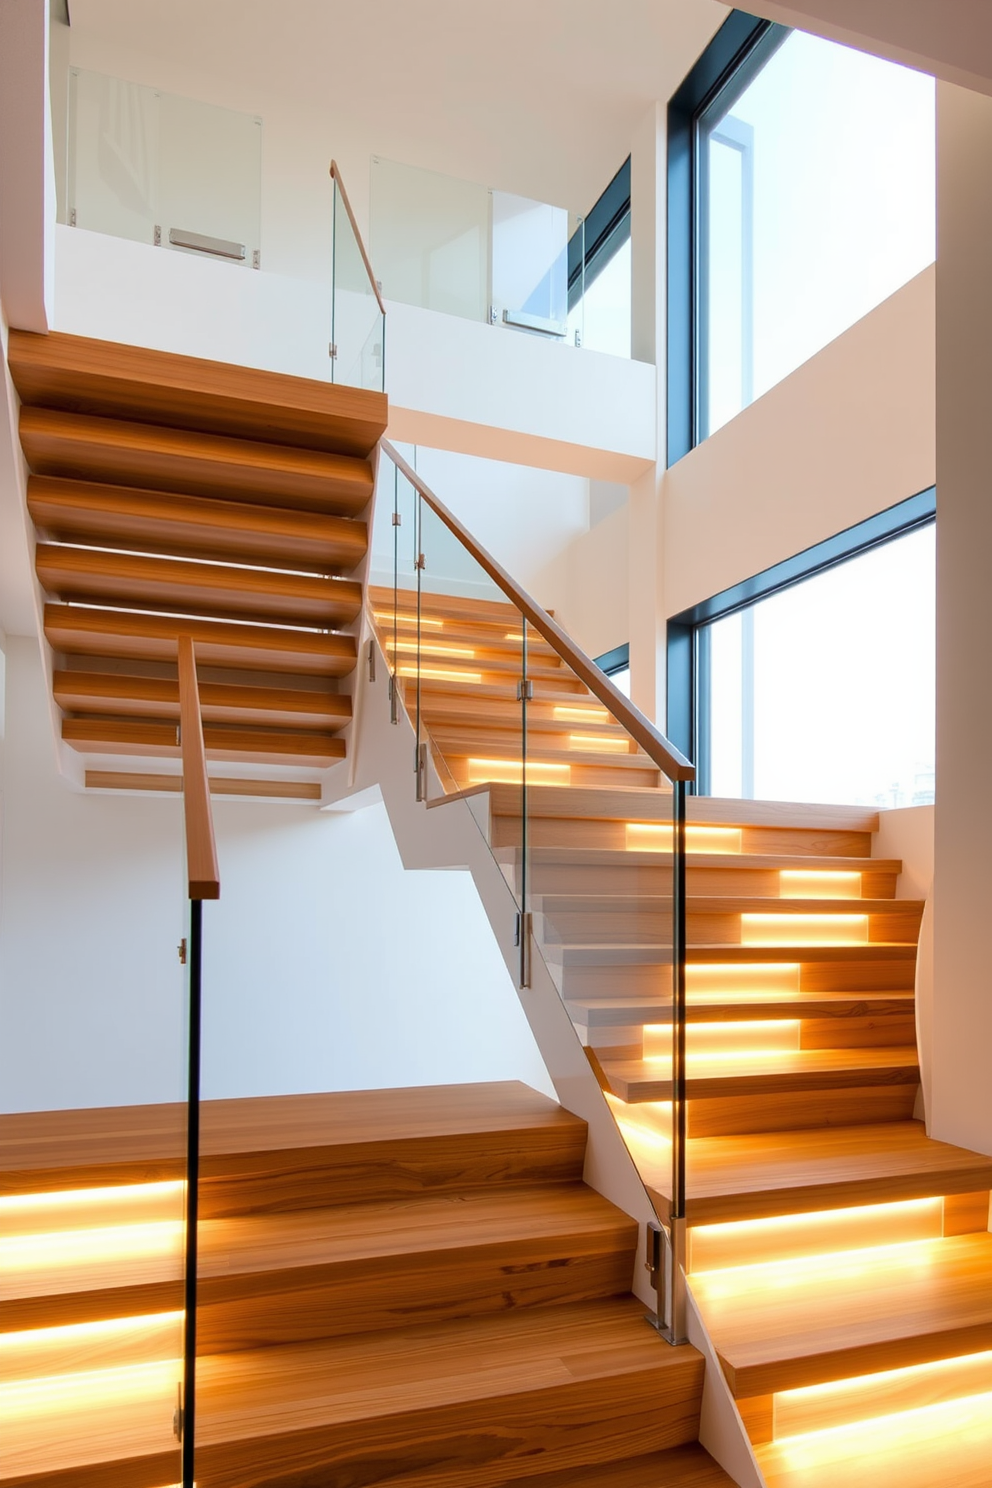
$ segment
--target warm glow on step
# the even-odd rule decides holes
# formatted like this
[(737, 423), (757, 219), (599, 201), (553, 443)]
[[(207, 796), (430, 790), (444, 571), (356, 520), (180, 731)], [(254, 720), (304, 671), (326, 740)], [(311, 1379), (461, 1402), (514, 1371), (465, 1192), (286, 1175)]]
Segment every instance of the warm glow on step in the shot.
[[(523, 761), (482, 759), (470, 758), (468, 762), (468, 775), (470, 784), (491, 783), (521, 784), (523, 779)], [(527, 783), (537, 785), (557, 785), (566, 786), (570, 784), (570, 765), (555, 764), (527, 761)]]
[[(842, 1473), (845, 1461), (864, 1469), (871, 1458), (871, 1480), (880, 1484), (902, 1481), (901, 1461), (910, 1462), (911, 1455), (931, 1447), (937, 1451), (931, 1482), (936, 1486), (942, 1479), (940, 1459), (952, 1466), (956, 1452), (972, 1452), (987, 1464), (992, 1462), (992, 1393), (985, 1393), (872, 1418), (801, 1435), (793, 1435), (777, 1441), (773, 1447), (775, 1472), (806, 1473), (829, 1468)], [(968, 1478), (978, 1488), (991, 1480), (983, 1473), (981, 1477)], [(890, 1465), (895, 1476), (887, 1476), (886, 1465)]]
[[(714, 827), (689, 824), (686, 828), (686, 851), (694, 853), (725, 854), (740, 854), (742, 850), (742, 834), (740, 828), (726, 827)], [(627, 822), (625, 846), (627, 851), (653, 851), (670, 853), (673, 849), (673, 826), (669, 823), (649, 823)]]
[[(408, 641), (400, 640), (395, 647), (396, 652), (408, 655), (417, 654), (418, 650), (423, 654), (454, 658), (474, 659), (476, 655), (475, 649), (431, 640), (421, 641), (419, 648), (416, 641), (412, 640)], [(389, 651), (395, 650), (391, 641), (388, 646)]]
[[(398, 613), (394, 616), (393, 611), (374, 611), (374, 618), (379, 621), (392, 624), (417, 625), (418, 617), (414, 614)], [(443, 628), (444, 620), (422, 616), (419, 623), (422, 627)]]
[(554, 705), (553, 710), (553, 718), (557, 720), (589, 724), (600, 723), (608, 723), (610, 716), (606, 709), (584, 706)]
[(741, 944), (755, 946), (780, 944), (802, 946), (845, 945), (867, 944), (868, 940), (868, 916), (860, 914), (782, 915), (755, 913), (743, 913), (741, 917)]
[(692, 1227), (691, 1236), (691, 1271), (701, 1273), (725, 1268), (877, 1246), (940, 1238), (942, 1231), (943, 1201), (937, 1197)]
[[(762, 1021), (716, 1022), (689, 1025), (686, 1032), (686, 1045), (688, 1058), (716, 1055), (752, 1056), (758, 1053), (793, 1052), (799, 1049), (800, 1024), (798, 1020), (768, 1020)], [(672, 1050), (672, 1029), (670, 1024), (645, 1025), (643, 1050), (646, 1058), (669, 1058)]]
[(686, 966), (686, 985), (689, 998), (696, 994), (721, 994), (731, 997), (739, 993), (744, 1000), (750, 994), (761, 992), (776, 994), (798, 993), (800, 989), (800, 965), (796, 963), (753, 963), (738, 965), (722, 963), (691, 963)]
[(181, 1350), (182, 1310), (163, 1313), (75, 1324), (0, 1334), (0, 1383), (8, 1383), (14, 1380), (59, 1375), (105, 1365), (120, 1366), (157, 1362), (175, 1357)]
[(184, 1229), (183, 1221), (172, 1220), (159, 1222), (79, 1229), (68, 1229), (0, 1238), (0, 1279), (21, 1272), (36, 1272), (41, 1269), (69, 1266), (101, 1264), (141, 1259), (181, 1258)]
[(862, 894), (862, 876), (860, 871), (808, 870), (779, 870), (780, 897), (784, 899), (816, 898), (821, 899), (835, 898), (840, 899), (860, 898)]
[(0, 1436), (4, 1436), (16, 1426), (23, 1426), (27, 1416), (79, 1410), (89, 1405), (98, 1406), (117, 1405), (122, 1409), (149, 1399), (175, 1403), (177, 1382), (182, 1379), (182, 1362), (179, 1357), (142, 1364), (50, 1376), (0, 1384)]
[(591, 736), (572, 734), (569, 737), (569, 749), (586, 751), (607, 752), (626, 754), (630, 753), (629, 742), (626, 737), (604, 736)]
[(133, 1184), (14, 1195), (0, 1198), (0, 1233), (4, 1238), (55, 1229), (59, 1230), (134, 1224), (148, 1221), (182, 1218), (185, 1186), (181, 1179), (143, 1184)]
[(753, 1263), (702, 1273), (696, 1279), (700, 1299), (707, 1303), (733, 1298), (767, 1296), (780, 1304), (783, 1294), (792, 1293), (799, 1302), (805, 1297), (827, 1294), (833, 1288), (842, 1288), (857, 1279), (876, 1277), (888, 1287), (904, 1286), (911, 1292), (917, 1281), (929, 1275), (940, 1254), (941, 1240), (925, 1240), (888, 1244), (824, 1255), (818, 1254), (781, 1261)]
[(458, 670), (447, 670), (439, 667), (429, 666), (422, 666), (418, 669), (416, 665), (402, 664), (396, 670), (401, 677), (415, 678), (419, 675), (423, 679), (471, 684), (482, 684), (482, 673)]
[(777, 1393), (774, 1402), (775, 1432), (777, 1437), (790, 1437), (831, 1428), (842, 1422), (847, 1424), (971, 1397), (992, 1391), (992, 1351), (979, 1353)]

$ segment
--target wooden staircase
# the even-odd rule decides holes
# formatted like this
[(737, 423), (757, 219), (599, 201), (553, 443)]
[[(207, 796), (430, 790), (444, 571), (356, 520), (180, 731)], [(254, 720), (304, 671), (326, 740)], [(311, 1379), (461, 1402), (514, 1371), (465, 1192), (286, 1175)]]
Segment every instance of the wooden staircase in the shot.
[[(635, 1223), (582, 1183), (585, 1125), (546, 1098), (512, 1083), (204, 1103), (196, 1478), (202, 1488), (375, 1488), (564, 1488), (730, 1488), (731, 1481), (697, 1444), (703, 1361), (693, 1348), (664, 1345), (629, 1292), (636, 1238)], [(182, 1108), (141, 1107), (0, 1117), (5, 1266), (0, 1362), (0, 1483), (6, 1488), (160, 1488), (178, 1476), (172, 1417), (179, 1368)]]
[[(862, 809), (689, 798), (687, 835), (688, 1201), (690, 1287), (771, 1488), (866, 1488), (884, 1484), (992, 1486), (992, 1158), (929, 1139), (918, 1115), (919, 1079), (914, 992), (921, 903), (896, 897), (901, 863), (871, 856), (878, 815)], [(528, 705), (528, 892), (537, 943), (662, 1219), (669, 1213), (671, 1074), (671, 796), (629, 738), (624, 752), (604, 758), (588, 737), (578, 758), (553, 710), (565, 692), (576, 714), (598, 702), (568, 669), (536, 647), (534, 733)], [(518, 612), (511, 605), (482, 608), (430, 595), (424, 607), (438, 646), (457, 636), (474, 655), (444, 657), (442, 678), (421, 681), (421, 709), (438, 781), (448, 797), (467, 796), (512, 887), (522, 883), (520, 774), (495, 762), (520, 760)], [(373, 595), (373, 610), (387, 649), (392, 592)], [(530, 758), (555, 764), (557, 778), (530, 772)], [(604, 740), (622, 732), (604, 718), (598, 725)], [(414, 680), (399, 667), (410, 707)]]
[(53, 685), (63, 741), (86, 758), (88, 785), (169, 789), (174, 776), (148, 773), (148, 762), (178, 758), (176, 640), (180, 630), (193, 636), (200, 670), (206, 750), (210, 760), (251, 767), (241, 784), (246, 793), (318, 792), (319, 772), (344, 757), (352, 704), (347, 681), (355, 665), (375, 451), (386, 422), (385, 395), (67, 335), (10, 332), (9, 365), (21, 401), (20, 438), (29, 469), (28, 507), (37, 530), (36, 572), (46, 597), (44, 631), (55, 655)]

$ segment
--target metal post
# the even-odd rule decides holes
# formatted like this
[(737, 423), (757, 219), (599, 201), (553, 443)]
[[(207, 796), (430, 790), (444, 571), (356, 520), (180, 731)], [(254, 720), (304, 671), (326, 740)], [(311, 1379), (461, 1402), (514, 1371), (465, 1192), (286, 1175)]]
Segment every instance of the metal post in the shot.
[(528, 621), (522, 615), (522, 630), (521, 677), (518, 689), (518, 699), (520, 703), (521, 733), (521, 867), (520, 876), (519, 957), (518, 986), (522, 989), (530, 987), (531, 923), (528, 898), (528, 801), (527, 768), (527, 704), (532, 692), (532, 688), (528, 678), (528, 646), (527, 637)]
[(180, 1421), (182, 1488), (194, 1488), (197, 1319), (198, 1226), (198, 1197), (200, 1130), (201, 1012), (202, 964), (202, 901), (190, 901), (188, 1070), (187, 1111), (186, 1222), (184, 1297), (184, 1385)]
[(687, 1112), (686, 1089), (686, 983), (685, 975), (686, 931), (685, 887), (686, 784), (678, 780), (673, 787), (673, 837), (672, 1036), (672, 1167), (670, 1233), (671, 1248), (666, 1315), (670, 1343), (683, 1343), (686, 1338), (686, 1175), (685, 1171)]

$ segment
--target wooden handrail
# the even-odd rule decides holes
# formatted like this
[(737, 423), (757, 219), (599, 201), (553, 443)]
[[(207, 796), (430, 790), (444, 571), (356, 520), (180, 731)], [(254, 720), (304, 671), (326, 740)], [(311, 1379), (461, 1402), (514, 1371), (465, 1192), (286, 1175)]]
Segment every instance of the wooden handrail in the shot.
[(523, 590), (502, 566), (479, 544), (457, 518), (423, 482), (413, 469), (386, 439), (381, 440), (383, 450), (436, 514), (535, 629), (545, 638), (559, 656), (585, 684), (670, 780), (688, 782), (695, 779), (695, 768), (619, 690), (606, 674), (576, 646), (556, 621)]
[(178, 663), (183, 790), (189, 887), (190, 900), (216, 899), (220, 898), (220, 883), (206, 763), (193, 639), (184, 634), (178, 640)]
[(341, 174), (336, 162), (332, 159), (330, 166), (330, 177), (336, 182), (360, 252), (364, 263), (369, 280), (383, 316), (386, 314), (385, 307), (362, 236), (358, 227)]

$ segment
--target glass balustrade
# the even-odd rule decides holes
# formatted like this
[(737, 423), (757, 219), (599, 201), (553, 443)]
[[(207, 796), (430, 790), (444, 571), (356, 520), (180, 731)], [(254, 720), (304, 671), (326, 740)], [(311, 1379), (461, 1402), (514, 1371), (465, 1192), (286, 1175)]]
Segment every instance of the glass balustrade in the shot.
[(71, 226), (198, 256), (257, 268), (261, 267), (261, 118), (171, 94), (119, 78), (74, 68), (70, 69), (67, 126), (66, 219)]
[[(686, 1136), (685, 885), (685, 786), (693, 771), (610, 681), (474, 540), (409, 468), (384, 444), (373, 536), (371, 618), (391, 671), (395, 721), (409, 723), (414, 742), (412, 790), (429, 806), (464, 797), (510, 891), (518, 918), (520, 986), (543, 986), (561, 999), (669, 1240), (668, 1259), (658, 1258), (659, 1314), (669, 1337), (684, 1337), (685, 1140)], [(699, 841), (696, 851), (720, 851), (720, 845)]]
[(373, 275), (341, 176), (336, 164), (332, 161), (333, 204), (331, 376), (334, 383), (382, 392), (385, 385), (385, 315), (378, 283)]

